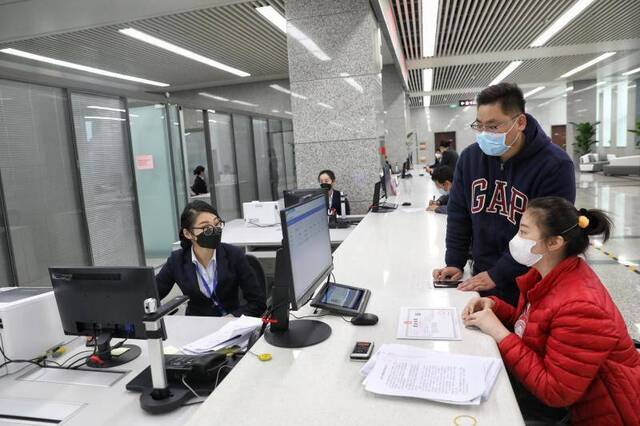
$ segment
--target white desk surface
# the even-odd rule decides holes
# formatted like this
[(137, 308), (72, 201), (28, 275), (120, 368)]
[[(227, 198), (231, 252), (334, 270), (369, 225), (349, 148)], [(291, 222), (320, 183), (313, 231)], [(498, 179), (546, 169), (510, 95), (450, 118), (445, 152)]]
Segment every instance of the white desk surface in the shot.
[[(114, 370), (129, 370), (130, 372), (109, 388), (24, 381), (17, 379), (25, 374), (32, 367), (27, 367), (16, 373), (0, 378), (0, 398), (10, 398), (75, 403), (86, 404), (64, 424), (70, 426), (102, 425), (106, 426), (129, 425), (141, 426), (182, 425), (193, 415), (199, 405), (181, 408), (171, 413), (160, 415), (149, 415), (140, 408), (139, 399), (140, 393), (125, 390), (126, 384), (149, 365), (147, 354), (147, 341), (131, 340), (130, 342), (141, 347), (143, 353), (132, 362), (113, 369)], [(230, 319), (226, 318), (170, 316), (165, 319), (168, 339), (164, 342), (165, 346), (182, 346), (217, 330)], [(72, 354), (87, 349), (83, 344), (83, 338), (78, 338), (74, 343), (79, 346), (69, 353)], [(0, 425), (9, 424), (0, 420)], [(68, 356), (60, 359), (65, 360)]]
[[(415, 399), (378, 396), (364, 390), (359, 372), (362, 363), (350, 361), (348, 356), (355, 342), (361, 340), (373, 341), (377, 347), (385, 343), (401, 343), (442, 351), (495, 357), (500, 358), (496, 343), (489, 337), (476, 330), (462, 329), (463, 341), (402, 341), (395, 338), (400, 306), (457, 307), (459, 312), (475, 293), (465, 293), (452, 289), (432, 289), (431, 270), (444, 264), (446, 216), (424, 211), (428, 200), (435, 194), (435, 187), (415, 170), (413, 179), (400, 181), (401, 194), (396, 201), (409, 201), (413, 205), (385, 214), (369, 214), (334, 253), (336, 281), (372, 289), (372, 294), (367, 311), (376, 314), (381, 319), (376, 326), (356, 327), (338, 317), (319, 318), (333, 328), (329, 339), (317, 345), (300, 349), (274, 348), (261, 338), (252, 349), (256, 353), (270, 352), (274, 359), (263, 363), (252, 356), (243, 360), (198, 410), (187, 425), (192, 426), (219, 424), (275, 426), (290, 425), (452, 425), (456, 416), (465, 414), (475, 417), (479, 425), (522, 425), (523, 421), (505, 370), (501, 371), (489, 399), (478, 406), (456, 406)], [(307, 305), (297, 315), (312, 314)]]
[[(261, 246), (266, 247), (277, 246), (281, 246), (283, 237), (280, 225), (276, 225), (267, 227), (259, 227), (255, 225), (248, 224), (242, 219), (235, 219), (225, 224), (222, 236), (222, 242), (238, 246), (252, 246), (257, 247)], [(340, 229), (330, 229), (330, 239), (332, 244), (341, 244), (357, 226), (353, 225), (348, 228)], [(180, 242), (174, 242), (172, 246), (173, 250), (180, 248)]]

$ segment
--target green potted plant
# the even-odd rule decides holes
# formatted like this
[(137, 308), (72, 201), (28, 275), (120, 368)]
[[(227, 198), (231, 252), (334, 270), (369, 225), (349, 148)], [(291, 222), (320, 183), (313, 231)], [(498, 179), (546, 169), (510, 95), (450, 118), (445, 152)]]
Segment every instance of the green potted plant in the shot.
[(636, 124), (636, 128), (634, 129), (629, 129), (628, 132), (634, 133), (636, 136), (636, 148), (639, 149), (640, 149), (640, 121), (637, 121)]
[(587, 122), (576, 123), (574, 122), (570, 122), (574, 127), (576, 133), (575, 136), (575, 142), (572, 144), (575, 148), (575, 153), (580, 156), (590, 153), (593, 145), (597, 144), (596, 135), (596, 126), (600, 123), (598, 122), (593, 123)]

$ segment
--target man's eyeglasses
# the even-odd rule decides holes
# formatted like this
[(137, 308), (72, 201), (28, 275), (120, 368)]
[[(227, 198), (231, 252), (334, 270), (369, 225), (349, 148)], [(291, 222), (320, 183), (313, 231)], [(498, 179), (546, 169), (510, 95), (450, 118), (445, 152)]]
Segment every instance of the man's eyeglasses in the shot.
[(498, 133), (501, 128), (505, 125), (518, 118), (520, 116), (518, 115), (513, 117), (509, 120), (501, 122), (494, 123), (489, 125), (484, 125), (478, 122), (477, 120), (469, 125), (472, 130), (476, 132), (480, 132), (485, 131), (492, 133)]

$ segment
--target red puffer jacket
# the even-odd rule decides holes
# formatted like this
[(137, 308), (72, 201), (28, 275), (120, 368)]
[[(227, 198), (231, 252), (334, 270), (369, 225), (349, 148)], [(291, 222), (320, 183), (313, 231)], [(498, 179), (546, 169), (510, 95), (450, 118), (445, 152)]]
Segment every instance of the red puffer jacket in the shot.
[(512, 333), (499, 343), (499, 348), (506, 366), (531, 393), (548, 406), (570, 408), (572, 425), (640, 425), (640, 355), (634, 346), (622, 317), (606, 289), (586, 262), (578, 257), (570, 257), (561, 262), (543, 280), (535, 268), (516, 279), (521, 292), (517, 309), (494, 296), (494, 312), (508, 328), (515, 326), (516, 333)]

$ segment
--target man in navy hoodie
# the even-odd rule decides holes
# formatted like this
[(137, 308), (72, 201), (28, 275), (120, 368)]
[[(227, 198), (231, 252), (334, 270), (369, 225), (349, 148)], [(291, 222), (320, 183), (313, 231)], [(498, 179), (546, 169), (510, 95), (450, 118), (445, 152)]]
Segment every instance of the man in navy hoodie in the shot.
[(553, 144), (535, 119), (524, 111), (525, 101), (521, 90), (514, 84), (502, 83), (485, 88), (477, 97), (477, 112), (476, 121), (470, 125), (476, 133), (476, 142), (462, 151), (456, 168), (448, 204), (445, 267), (433, 271), (434, 279), (461, 279), (470, 251), (473, 264), (472, 277), (460, 284), (458, 289), (465, 291), (479, 291), (482, 295), (493, 294), (515, 305), (519, 294), (515, 281), (516, 277), (526, 272), (528, 268), (515, 262), (509, 252), (509, 241), (516, 235), (520, 220), (529, 200), (545, 196), (559, 196), (575, 203), (575, 176), (573, 163), (565, 151)]

